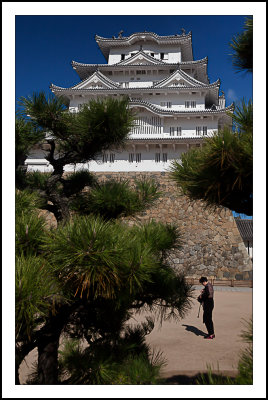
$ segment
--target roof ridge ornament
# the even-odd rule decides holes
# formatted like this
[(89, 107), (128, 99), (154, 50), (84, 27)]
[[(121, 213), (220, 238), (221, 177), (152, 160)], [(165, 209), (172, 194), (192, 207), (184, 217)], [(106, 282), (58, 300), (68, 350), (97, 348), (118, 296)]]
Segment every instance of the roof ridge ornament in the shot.
[(118, 34), (118, 38), (122, 38), (122, 33), (125, 31), (121, 30)]

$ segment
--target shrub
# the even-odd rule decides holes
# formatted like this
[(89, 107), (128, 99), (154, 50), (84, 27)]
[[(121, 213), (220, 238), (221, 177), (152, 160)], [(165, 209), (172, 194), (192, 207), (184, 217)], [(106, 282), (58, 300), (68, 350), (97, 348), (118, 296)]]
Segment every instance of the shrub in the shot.
[(123, 216), (133, 215), (147, 207), (160, 196), (160, 192), (158, 190), (158, 185), (153, 181), (144, 179), (139, 181), (135, 181), (135, 188), (131, 188), (127, 180), (110, 180), (104, 183), (94, 185), (90, 192), (79, 195), (74, 198), (72, 202), (71, 208), (81, 214), (97, 214), (106, 219), (114, 219)]

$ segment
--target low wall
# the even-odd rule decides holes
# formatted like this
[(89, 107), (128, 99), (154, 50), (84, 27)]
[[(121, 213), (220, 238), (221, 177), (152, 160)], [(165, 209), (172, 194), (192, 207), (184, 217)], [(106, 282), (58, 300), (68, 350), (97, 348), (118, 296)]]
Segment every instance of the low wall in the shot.
[(168, 262), (173, 266), (176, 271), (183, 272), (187, 277), (197, 278), (204, 276), (217, 279), (252, 280), (252, 262), (249, 257), (246, 248), (238, 230), (235, 220), (232, 213), (229, 209), (221, 207), (214, 209), (206, 208), (203, 202), (199, 201), (191, 202), (186, 196), (182, 195), (175, 183), (170, 178), (167, 172), (128, 172), (106, 173), (96, 172), (95, 174), (99, 181), (104, 181), (110, 179), (128, 179), (131, 183), (136, 178), (140, 178), (144, 176), (154, 179), (159, 183), (163, 195), (156, 201), (152, 207), (137, 215), (126, 219), (132, 224), (138, 221), (147, 221), (151, 219), (168, 223), (175, 224), (179, 227), (182, 235), (182, 249), (171, 251), (168, 258)]

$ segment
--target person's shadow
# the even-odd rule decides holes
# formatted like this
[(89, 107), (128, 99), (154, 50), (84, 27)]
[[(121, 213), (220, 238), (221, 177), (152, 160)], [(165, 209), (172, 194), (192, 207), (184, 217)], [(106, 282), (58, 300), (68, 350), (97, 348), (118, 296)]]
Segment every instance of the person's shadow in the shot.
[(205, 336), (206, 334), (206, 333), (193, 326), (184, 324), (181, 325), (186, 327), (185, 330), (193, 333), (198, 336)]

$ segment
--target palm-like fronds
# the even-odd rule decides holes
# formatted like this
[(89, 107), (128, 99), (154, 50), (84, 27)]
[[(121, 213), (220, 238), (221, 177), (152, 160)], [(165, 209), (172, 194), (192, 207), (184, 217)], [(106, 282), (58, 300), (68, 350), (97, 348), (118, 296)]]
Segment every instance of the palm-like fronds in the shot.
[(93, 185), (90, 192), (80, 194), (72, 199), (71, 207), (76, 211), (82, 214), (91, 214), (100, 215), (106, 219), (114, 219), (123, 216), (132, 215), (150, 206), (160, 195), (157, 184), (154, 181), (142, 179), (135, 182), (135, 188), (131, 188), (127, 180), (110, 180), (106, 182)]
[(40, 127), (45, 130), (54, 132), (55, 130), (61, 137), (60, 133), (64, 134), (64, 131), (62, 130), (63, 126), (61, 122), (62, 117), (67, 108), (66, 100), (62, 97), (57, 97), (51, 94), (47, 97), (44, 91), (39, 93), (33, 93), (32, 96), (22, 97), (18, 100), (19, 109), (18, 114), (26, 118), (30, 118), (31, 124), (36, 127)]
[(161, 352), (155, 352), (151, 353), (148, 347), (145, 343), (144, 335), (142, 329), (137, 327), (133, 329), (127, 328), (126, 336), (122, 338), (116, 343), (93, 343), (84, 350), (78, 340), (66, 341), (64, 348), (60, 352), (60, 367), (63, 383), (73, 384), (157, 384), (161, 382), (159, 375), (161, 368), (166, 363)]
[(44, 138), (44, 134), (43, 130), (36, 127), (28, 120), (25, 119), (20, 116), (16, 116), (15, 125), (15, 165), (16, 169), (19, 165), (23, 165), (25, 160), (27, 157), (32, 147), (39, 142)]
[(171, 168), (171, 176), (188, 196), (193, 200), (200, 199), (204, 201), (211, 206), (222, 206), (227, 207), (239, 213), (244, 213), (252, 216), (253, 166), (252, 137), (249, 133), (241, 138), (225, 127), (224, 130), (219, 132), (212, 137), (207, 139), (202, 149), (191, 150), (187, 153), (183, 154), (181, 158), (181, 163), (177, 161), (173, 162)]
[(122, 240), (120, 240), (120, 234), (122, 230), (108, 222), (103, 221), (99, 218), (85, 217), (83, 218), (74, 218), (72, 222), (67, 223), (64, 227), (60, 227), (51, 236), (47, 238), (43, 248), (51, 254), (51, 260), (54, 266), (55, 272), (63, 284), (69, 286), (74, 295), (78, 294), (82, 296), (84, 291), (89, 297), (95, 297), (99, 295), (111, 297), (116, 288), (122, 284), (120, 273), (120, 267), (123, 263), (122, 258)]
[(16, 190), (15, 195), (16, 215), (21, 215), (26, 213), (29, 214), (35, 213), (37, 208), (41, 205), (41, 201), (37, 194), (26, 190)]
[(23, 255), (16, 258), (16, 275), (15, 279), (16, 287), (15, 291), (16, 295), (16, 301), (15, 305), (16, 315), (16, 339), (21, 340), (26, 337), (30, 339), (32, 333), (35, 328), (43, 322), (53, 308), (53, 303), (60, 294), (57, 283), (53, 277), (48, 262), (44, 259), (36, 256), (24, 257)]
[(245, 19), (244, 30), (242, 33), (236, 35), (230, 42), (230, 46), (233, 51), (232, 57), (233, 59), (233, 65), (238, 72), (244, 71), (253, 72), (253, 19), (254, 18), (250, 17)]
[(237, 105), (236, 103), (234, 113), (230, 114), (228, 114), (232, 117), (234, 129), (238, 134), (241, 139), (244, 135), (251, 135), (252, 137), (253, 131), (253, 104), (251, 100), (250, 99), (247, 103), (245, 99), (241, 99), (243, 100), (239, 103)]

